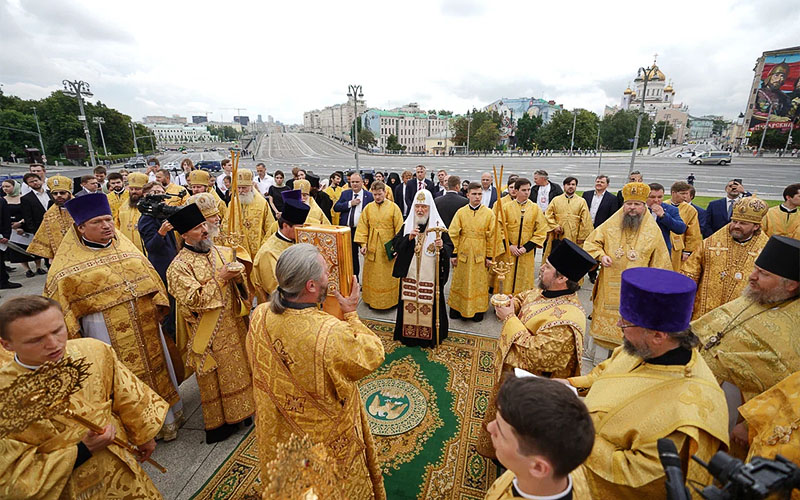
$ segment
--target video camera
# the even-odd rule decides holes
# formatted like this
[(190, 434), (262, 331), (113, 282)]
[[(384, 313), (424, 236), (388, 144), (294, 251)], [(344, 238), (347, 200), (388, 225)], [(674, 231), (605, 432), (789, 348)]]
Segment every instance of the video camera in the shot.
[(147, 215), (161, 221), (165, 220), (172, 215), (179, 211), (182, 207), (171, 206), (166, 204), (165, 199), (173, 197), (182, 197), (184, 192), (180, 195), (164, 193), (166, 194), (150, 194), (143, 197), (137, 204), (137, 208), (142, 215)]
[[(779, 454), (775, 460), (755, 456), (751, 462), (745, 463), (722, 451), (718, 451), (707, 464), (695, 456), (691, 458), (708, 470), (721, 487), (713, 485), (705, 486), (702, 490), (692, 484), (693, 489), (703, 498), (710, 500), (759, 500), (765, 498), (790, 498), (792, 490), (800, 488), (800, 467)], [(680, 458), (673, 442), (667, 438), (658, 439), (659, 456), (667, 478), (666, 485), (668, 500), (687, 500), (691, 498), (683, 480)]]

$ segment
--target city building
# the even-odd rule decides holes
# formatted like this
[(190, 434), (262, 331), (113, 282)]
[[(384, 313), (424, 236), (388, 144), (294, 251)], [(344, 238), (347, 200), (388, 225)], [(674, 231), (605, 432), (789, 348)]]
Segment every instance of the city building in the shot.
[(721, 116), (705, 115), (706, 116), (697, 117), (689, 115), (688, 123), (689, 131), (689, 138), (692, 140), (709, 139), (713, 134), (714, 121), (722, 118)]
[(234, 116), (233, 119), (234, 122), (239, 124), (244, 127), (247, 127), (250, 122), (249, 116)]
[(332, 137), (343, 139), (348, 139), (356, 116), (360, 116), (367, 108), (366, 104), (364, 100), (357, 100), (355, 107), (352, 101), (344, 103), (326, 107), (319, 111), (319, 133)]
[[(688, 111), (683, 108), (667, 107), (669, 108), (661, 108), (657, 109), (654, 118), (655, 123), (663, 121), (673, 126), (673, 131), (671, 135), (667, 135), (664, 139), (665, 144), (681, 144), (687, 140), (689, 115)], [(660, 144), (662, 137), (657, 137), (656, 142)]]
[(321, 134), (320, 116), (320, 112), (321, 111), (317, 110), (310, 111), (304, 112), (303, 124), (303, 128), (304, 132)]
[(443, 115), (423, 113), (414, 102), (406, 106), (398, 109), (408, 109), (417, 111), (404, 111), (369, 109), (361, 115), (362, 127), (370, 130), (377, 141), (377, 146), (383, 150), (387, 147), (389, 135), (395, 135), (400, 145), (406, 147), (405, 151), (409, 153), (421, 153), (426, 151), (426, 139), (430, 137), (437, 137), (441, 134), (448, 134), (452, 139), (453, 133), (452, 128), (448, 127), (450, 117)]
[(192, 118), (192, 123), (194, 124), (198, 124), (207, 123), (209, 118), (205, 115), (193, 115)]
[(158, 124), (146, 123), (145, 125), (155, 137), (158, 142), (163, 143), (176, 144), (216, 140), (216, 137), (211, 135), (208, 129), (205, 125), (201, 126), (196, 125), (176, 124)]
[(500, 129), (500, 143), (504, 145), (515, 145), (515, 133), (518, 119), (525, 114), (531, 117), (540, 116), (545, 124), (549, 123), (556, 111), (563, 109), (563, 105), (557, 104), (551, 100), (547, 100), (530, 97), (522, 97), (520, 98), (502, 98), (495, 101), (484, 107), (483, 110), (488, 112), (497, 111), (502, 117), (502, 121)]
[[(756, 60), (753, 79), (745, 112), (744, 120), (747, 130), (745, 135), (748, 139), (754, 131), (762, 130), (766, 127), (787, 133), (798, 127), (797, 121), (800, 116), (800, 112), (795, 100), (800, 98), (800, 46), (766, 51)], [(759, 146), (751, 143), (750, 146)]]
[(172, 115), (171, 117), (156, 115), (154, 116), (145, 116), (143, 119), (143, 123), (146, 125), (151, 124), (174, 125), (179, 125), (188, 123), (186, 117), (182, 117), (178, 115)]

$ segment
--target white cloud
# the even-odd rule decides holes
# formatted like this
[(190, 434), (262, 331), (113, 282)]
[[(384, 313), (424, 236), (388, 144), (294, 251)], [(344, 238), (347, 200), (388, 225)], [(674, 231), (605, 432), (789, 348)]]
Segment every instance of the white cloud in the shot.
[(4, 29), (0, 33), (0, 76), (4, 91), (29, 98), (46, 96), (66, 78), (86, 80), (99, 100), (137, 118), (149, 113), (193, 115), (212, 110), (211, 119), (233, 116), (232, 107), (243, 106), (250, 117), (271, 115), (287, 123), (301, 122), (303, 111), (345, 101), (348, 83), (361, 83), (369, 106), (389, 107), (416, 101), (425, 109), (451, 109), (459, 113), (503, 97), (535, 96), (553, 99), (569, 108), (582, 107), (601, 113), (604, 105), (617, 103), (626, 83), (634, 78), (637, 67), (649, 64), (657, 51), (659, 67), (674, 81), (678, 101), (687, 103), (693, 113), (735, 116), (745, 107), (755, 61), (762, 51), (796, 45), (796, 26), (800, 25), (800, 10), (787, 1), (736, 2), (676, 0), (670, 3), (633, 4), (623, 0), (558, 2), (458, 0), (409, 0), (401, 4), (365, 1), (248, 2), (174, 1), (111, 2), (96, 0), (0, 0)]

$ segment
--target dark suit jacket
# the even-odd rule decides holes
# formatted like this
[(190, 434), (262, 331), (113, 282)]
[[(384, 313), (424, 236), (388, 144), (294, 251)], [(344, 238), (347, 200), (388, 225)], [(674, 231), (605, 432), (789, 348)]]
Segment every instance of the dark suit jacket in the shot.
[(434, 183), (432, 194), (434, 198), (437, 198), (442, 196), (446, 193), (446, 189), (441, 189), (441, 187), (437, 182), (435, 185)]
[[(599, 207), (595, 216), (594, 223), (595, 228), (604, 222), (614, 214), (619, 208), (618, 200), (614, 195), (607, 191), (605, 191)], [(588, 207), (591, 208), (593, 198), (594, 198), (595, 191), (593, 189), (583, 192), (582, 197), (586, 202)]]
[(728, 215), (727, 202), (728, 198), (724, 197), (716, 200), (711, 201), (708, 205), (706, 210), (707, 214), (707, 227), (711, 235), (729, 223), (730, 219)]
[(405, 184), (401, 183), (394, 187), (393, 194), (394, 202), (399, 208), (404, 217), (406, 216), (405, 207), (405, 202), (403, 194), (403, 188)]
[(495, 186), (491, 186), (491, 191), (490, 202), (488, 208), (492, 209), (498, 198), (498, 195), (497, 190)]
[(435, 205), (440, 216), (445, 225), (449, 228), (453, 218), (458, 209), (468, 204), (468, 200), (456, 192), (448, 192), (441, 196), (435, 199)]
[(139, 218), (138, 226), (138, 230), (142, 240), (146, 253), (148, 259), (166, 285), (166, 273), (167, 269), (177, 253), (177, 247), (175, 239), (174, 232), (170, 231), (163, 237), (157, 233), (163, 222), (151, 216), (143, 215)]
[[(670, 233), (681, 234), (685, 233), (687, 227), (680, 217), (679, 209), (673, 205), (665, 203), (661, 203), (661, 205), (664, 210), (664, 216), (655, 219), (662, 232), (668, 251), (672, 251)], [(649, 212), (646, 216), (650, 216)]]
[[(404, 202), (406, 209), (413, 206), (413, 198), (417, 191), (418, 185), (418, 181), (415, 176), (406, 183), (408, 187), (406, 190), (406, 194)], [(427, 190), (434, 194), (434, 185), (432, 181), (426, 178), (424, 181)], [(403, 215), (407, 215), (408, 211), (407, 209)]]
[(700, 227), (703, 239), (704, 239), (713, 234), (708, 226), (708, 214), (706, 210), (698, 206), (693, 203), (691, 204), (696, 210), (698, 214), (698, 220)]
[(4, 198), (0, 198), (0, 238), (10, 238), (11, 234), (11, 227), (10, 212), (8, 208), (8, 203)]
[[(20, 201), (22, 216), (24, 219), (23, 228), (25, 232), (31, 233), (35, 233), (41, 224), (46, 210), (41, 204), (39, 200), (36, 196), (35, 192), (32, 191), (21, 197)], [(48, 194), (50, 201), (48, 207), (52, 204), (52, 197)]]
[[(555, 197), (563, 193), (563, 189), (557, 184), (549, 181), (550, 187), (548, 198), (548, 203), (552, 201)], [(531, 190), (530, 198), (535, 204), (537, 201), (537, 197), (540, 186), (533, 184)]]
[[(334, 206), (334, 211), (340, 213), (340, 225), (353, 227), (350, 223), (351, 211), (353, 207), (350, 207), (349, 203), (353, 200), (353, 192), (351, 188), (347, 190), (343, 191), (341, 197)], [(374, 200), (373, 195), (367, 190), (362, 188), (361, 192), (362, 196), (361, 197), (362, 201), (361, 203), (362, 213), (367, 204), (368, 204)]]
[(333, 202), (328, 194), (322, 191), (318, 191), (311, 195), (317, 204), (328, 219), (328, 220), (332, 220), (331, 214), (331, 210), (333, 206)]

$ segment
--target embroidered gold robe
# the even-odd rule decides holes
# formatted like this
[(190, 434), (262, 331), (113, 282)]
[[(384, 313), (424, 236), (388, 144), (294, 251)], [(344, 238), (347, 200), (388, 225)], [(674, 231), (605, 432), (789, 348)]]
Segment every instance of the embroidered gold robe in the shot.
[[(309, 197), (310, 209), (306, 219), (306, 224), (317, 225), (331, 225), (331, 223), (313, 199)], [(278, 228), (278, 221), (274, 220), (269, 226), (265, 235), (265, 239), (277, 232)]]
[[(495, 217), (492, 210), (481, 204), (475, 211), (466, 204), (456, 212), (448, 229), (449, 235), (454, 246), (453, 257), (457, 258), (457, 264), (454, 268), (448, 304), (466, 318), (474, 317), (476, 313), (483, 313), (488, 310), (489, 300), (489, 270), (485, 264), (486, 259), (492, 259), (497, 256), (492, 255), (495, 249)], [(498, 247), (498, 253), (502, 250)]]
[[(711, 311), (691, 324), (691, 329), (701, 340), (700, 351), (719, 382), (727, 381), (739, 388), (745, 402), (765, 391), (796, 371), (800, 371), (800, 344), (797, 339), (797, 330), (800, 323), (800, 299), (796, 298), (784, 303), (760, 305), (744, 297), (740, 297)], [(719, 343), (713, 342), (721, 337)]]
[(118, 231), (124, 235), (129, 240), (130, 240), (139, 251), (145, 254), (145, 249), (138, 230), (138, 223), (141, 213), (135, 206), (131, 207), (127, 199), (125, 203), (120, 205), (117, 216), (115, 219), (115, 225)]
[(398, 206), (390, 201), (386, 200), (379, 205), (373, 201), (365, 206), (361, 213), (354, 237), (354, 242), (366, 247), (362, 280), (362, 299), (369, 306), (375, 309), (388, 309), (397, 305), (398, 301), (399, 279), (392, 276), (394, 262), (389, 260), (384, 246), (387, 242), (392, 241), (396, 233), (402, 228), (404, 221)]
[(693, 254), (700, 249), (703, 242), (697, 211), (690, 203), (682, 202), (677, 206), (681, 218), (687, 227), (686, 231), (682, 234), (678, 234), (670, 232), (670, 238), (672, 247), (671, 252), (672, 270), (680, 273), (683, 262), (682, 257), (684, 251)]
[[(130, 452), (112, 443), (103, 450), (95, 451), (87, 461), (73, 469), (77, 456), (77, 445), (88, 431), (75, 421), (63, 416), (36, 421), (23, 431), (0, 438), (0, 497), (7, 500), (27, 499), (52, 500), (158, 499), (163, 498), (146, 473)], [(99, 425), (113, 424), (116, 429), (116, 436), (139, 446), (153, 439), (161, 428), (169, 405), (132, 373), (117, 357), (111, 347), (99, 340), (87, 339), (68, 340), (64, 355), (77, 359), (83, 358), (90, 364), (89, 375), (78, 392), (71, 397), (71, 407), (75, 413)], [(31, 372), (12, 360), (0, 368), (0, 387), (8, 387), (19, 375)]]
[(592, 231), (583, 246), (584, 250), (599, 261), (604, 254), (612, 258), (613, 264), (609, 267), (600, 266), (598, 276), (592, 294), (593, 307), (590, 332), (597, 344), (611, 350), (622, 343), (622, 330), (615, 325), (619, 319), (620, 282), (622, 272), (627, 269), (638, 267), (651, 267), (671, 270), (672, 265), (662, 233), (655, 220), (646, 213), (636, 234), (622, 230), (623, 210), (618, 210), (614, 215)]
[(490, 404), (486, 411), (477, 446), (479, 453), (490, 458), (496, 458), (491, 438), (485, 427), (496, 417), (495, 400), (505, 373), (518, 367), (539, 376), (561, 378), (580, 375), (584, 333), (586, 328), (586, 314), (575, 292), (550, 299), (542, 295), (542, 290), (537, 288), (520, 294), (512, 298), (516, 314), (508, 317), (503, 326), (495, 356), (494, 372), (495, 380)]
[(49, 259), (53, 259), (62, 240), (67, 231), (73, 227), (74, 221), (66, 209), (62, 208), (54, 203), (47, 211), (44, 216), (41, 224), (27, 250), (28, 252), (41, 257)]
[[(593, 225), (590, 212), (586, 202), (581, 196), (573, 195), (570, 199), (564, 193), (553, 198), (545, 212), (545, 217), (549, 224), (549, 230), (547, 238), (547, 244), (542, 259), (542, 263), (546, 260), (552, 250), (554, 240), (569, 239), (581, 246), (593, 229)], [(564, 232), (557, 235), (552, 231), (556, 226), (560, 226)]]
[(293, 241), (288, 241), (281, 236), (276, 232), (267, 238), (265, 242), (258, 251), (253, 262), (253, 270), (251, 277), (254, 286), (260, 303), (264, 303), (268, 300), (268, 296), (276, 290), (278, 285), (275, 275), (275, 269), (279, 256), (288, 248), (293, 245)]
[[(505, 227), (510, 245), (525, 246), (528, 251), (519, 257), (513, 256), (510, 251), (497, 258), (511, 264), (509, 272), (506, 276), (504, 284), (504, 292), (510, 295), (532, 289), (535, 285), (535, 274), (534, 270), (535, 256), (535, 249), (542, 246), (546, 240), (549, 227), (547, 220), (538, 205), (532, 201), (527, 199), (524, 205), (512, 200), (503, 203), (502, 208), (505, 218)], [(502, 234), (496, 236), (502, 239)]]
[(748, 242), (740, 243), (732, 238), (727, 225), (703, 241), (701, 247), (684, 262), (680, 272), (697, 282), (698, 286), (692, 318), (697, 319), (712, 310), (740, 296), (747, 284), (754, 267), (754, 262), (768, 241), (768, 236), (760, 230)]
[[(515, 496), (513, 490), (513, 482), (515, 475), (513, 471), (507, 470), (504, 474), (497, 478), (486, 493), (485, 500), (508, 500), (516, 498), (525, 498), (520, 496)], [(592, 500), (587, 482), (583, 471), (583, 467), (578, 467), (569, 474), (572, 480), (572, 500)]]
[[(251, 372), (245, 351), (245, 338), (247, 334), (247, 326), (242, 315), (249, 311), (249, 305), (243, 302), (234, 280), (225, 282), (216, 278), (216, 271), (232, 259), (232, 249), (214, 246), (209, 253), (197, 253), (184, 246), (167, 269), (167, 279), (169, 290), (174, 297), (188, 334), (188, 344), (177, 348), (187, 351), (187, 363), (195, 370), (199, 387), (205, 428), (209, 430), (244, 420), (254, 413)], [(245, 280), (244, 272), (235, 281)]]
[(383, 346), (378, 336), (362, 324), (355, 312), (347, 313), (342, 321), (314, 307), (287, 310), (281, 314), (270, 312), (268, 304), (261, 304), (253, 312), (248, 339), (248, 351), (253, 369), (254, 391), (258, 414), (256, 429), (263, 484), (268, 482), (266, 465), (275, 458), (277, 446), (293, 435), (307, 434), (315, 444), (321, 442), (337, 464), (336, 473), (344, 499), (386, 499), (381, 470), (377, 461), (377, 454), (357, 382), (380, 366), (385, 357)]
[[(332, 202), (334, 206), (341, 196), (343, 188), (339, 186), (328, 186), (323, 190), (330, 198)], [(340, 219), (340, 213), (333, 210), (332, 215), (332, 221), (331, 221), (333, 225), (339, 225)], [(390, 194), (391, 190), (387, 189), (387, 195)]]
[(96, 313), (101, 313), (114, 351), (127, 368), (154, 390), (172, 406), (179, 401), (178, 392), (170, 377), (162, 343), (159, 323), (169, 306), (164, 284), (150, 262), (127, 238), (119, 234), (109, 247), (102, 249), (90, 249), (80, 242), (75, 230), (71, 229), (66, 233), (49, 270), (43, 294), (54, 299), (61, 304), (70, 338), (81, 337), (81, 319)]
[(170, 197), (165, 200), (165, 204), (172, 206), (182, 206), (188, 198), (190, 194), (187, 189), (171, 182), (165, 187), (165, 192), (168, 194), (177, 195), (174, 197)]
[(800, 210), (796, 210), (792, 213), (783, 212), (778, 205), (769, 209), (762, 221), (762, 229), (768, 236), (777, 235), (781, 235), (796, 239), (800, 239)]
[(657, 450), (657, 439), (667, 437), (674, 441), (681, 457), (686, 479), (710, 485), (712, 476), (688, 456), (695, 455), (707, 462), (720, 447), (728, 443), (728, 423), (725, 397), (707, 364), (696, 350), (692, 350), (692, 359), (685, 365), (665, 365), (649, 364), (637, 356), (628, 354), (619, 346), (610, 358), (595, 367), (590, 374), (568, 379), (573, 386), (589, 390), (584, 401), (594, 422), (596, 435), (592, 454), (582, 465), (594, 499), (636, 499), (665, 498), (665, 476)]
[[(242, 244), (248, 251), (250, 256), (255, 256), (266, 238), (265, 236), (269, 228), (275, 221), (271, 211), (266, 201), (262, 196), (256, 195), (250, 204), (241, 203), (241, 225), (245, 238)], [(231, 216), (231, 208), (230, 204), (227, 208), (227, 217)]]
[(127, 189), (124, 189), (121, 194), (117, 194), (116, 192), (112, 191), (106, 193), (112, 213), (112, 215), (116, 221), (118, 215), (119, 209), (121, 205), (127, 203), (129, 197), (129, 193)]

